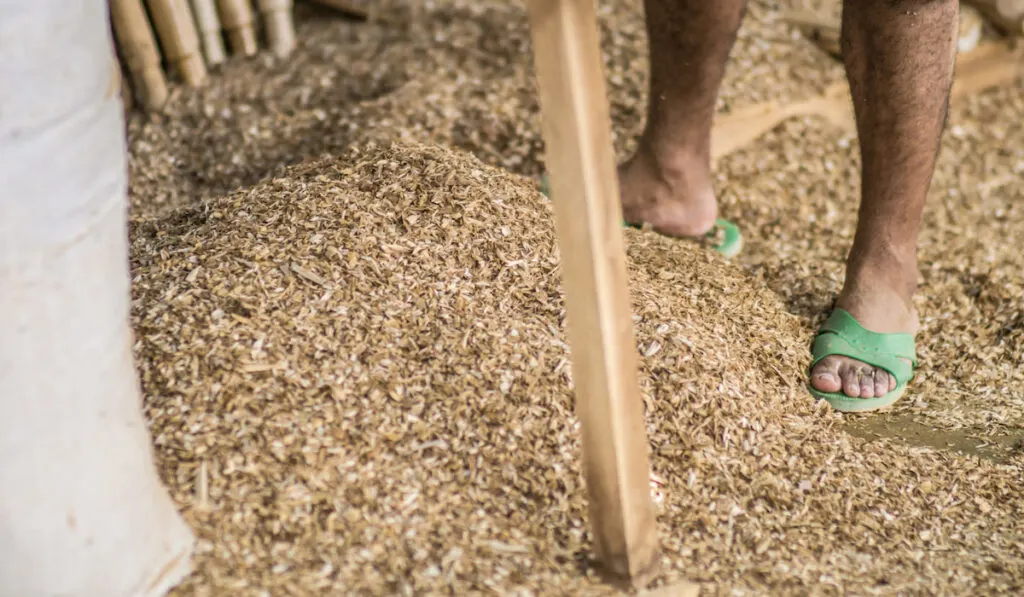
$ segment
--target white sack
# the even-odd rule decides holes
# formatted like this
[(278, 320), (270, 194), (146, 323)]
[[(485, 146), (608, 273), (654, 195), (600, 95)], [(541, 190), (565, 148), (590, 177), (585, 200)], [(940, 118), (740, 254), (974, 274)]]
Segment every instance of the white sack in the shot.
[(189, 572), (193, 537), (157, 476), (131, 353), (126, 203), (126, 170), (123, 113), (111, 83), (113, 51), (106, 0), (0, 0), (0, 597), (126, 597), (163, 595)]

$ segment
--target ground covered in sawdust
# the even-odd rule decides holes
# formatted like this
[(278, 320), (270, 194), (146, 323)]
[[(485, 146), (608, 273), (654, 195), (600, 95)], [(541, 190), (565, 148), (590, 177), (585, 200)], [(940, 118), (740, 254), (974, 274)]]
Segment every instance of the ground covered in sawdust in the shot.
[[(201, 92), (179, 90), (165, 116), (130, 121), (134, 317), (139, 364), (162, 475), (201, 540), (194, 574), (174, 595), (472, 594), (539, 595), (610, 594), (586, 561), (589, 551), (551, 206), (535, 189), (543, 158), (525, 18), (519, 3), (436, 1), (414, 22), (400, 4), (370, 22), (349, 22), (321, 10), (299, 9), (300, 51), (285, 64), (266, 58), (233, 62)], [(1019, 178), (1024, 168), (1024, 103), (1018, 88), (990, 92), (952, 111), (922, 241), (920, 376), (905, 401), (890, 414), (843, 418), (817, 406), (803, 390), (809, 340), (842, 282), (842, 260), (852, 237), (859, 183), (856, 143), (814, 120), (793, 120), (719, 165), (717, 180), (724, 212), (747, 233), (746, 252), (732, 264), (688, 243), (627, 230), (631, 289), (655, 472), (664, 480), (659, 522), (665, 553), (661, 581), (698, 580), (708, 595), (1010, 595), (1024, 593), (1024, 456), (1014, 445), (1023, 435), (1024, 216)], [(787, 30), (771, 2), (752, 3), (720, 109), (767, 99), (805, 96), (842, 77), (842, 69)], [(601, 2), (618, 150), (625, 156), (642, 122), (645, 41), (637, 2)]]

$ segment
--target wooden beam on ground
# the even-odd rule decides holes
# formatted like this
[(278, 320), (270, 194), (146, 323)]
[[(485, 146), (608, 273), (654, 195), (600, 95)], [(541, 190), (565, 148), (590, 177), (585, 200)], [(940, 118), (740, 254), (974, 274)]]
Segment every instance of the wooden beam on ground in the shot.
[(824, 94), (801, 101), (785, 104), (772, 101), (741, 108), (718, 119), (712, 129), (711, 147), (712, 161), (716, 162), (731, 153), (749, 145), (787, 119), (797, 117), (820, 117), (844, 131), (856, 131), (853, 112), (847, 84), (843, 82), (830, 86)]
[[(846, 133), (856, 132), (853, 107), (846, 81), (831, 85), (824, 94), (803, 101), (786, 104), (767, 102), (739, 109), (718, 119), (713, 127), (711, 144), (712, 160), (716, 162), (731, 153), (749, 145), (785, 120), (796, 117), (819, 117)], [(951, 91), (950, 102), (954, 107), (973, 95), (994, 87), (1013, 84), (1024, 69), (1024, 55), (1009, 42), (1005, 41), (982, 42), (970, 52), (958, 54), (954, 82)]]
[(980, 43), (977, 48), (969, 53), (958, 56), (954, 81), (951, 91), (950, 104), (955, 105), (983, 91), (997, 87), (1015, 84), (1024, 70), (1024, 49), (1009, 41), (996, 41)]
[(607, 572), (641, 586), (646, 583), (659, 554), (655, 512), (649, 485), (649, 450), (637, 374), (637, 351), (633, 334), (616, 170), (599, 42), (595, 0), (527, 0), (543, 121), (546, 154), (559, 241), (576, 396), (576, 411), (581, 421), (583, 466), (590, 503), (590, 520), (597, 556)]

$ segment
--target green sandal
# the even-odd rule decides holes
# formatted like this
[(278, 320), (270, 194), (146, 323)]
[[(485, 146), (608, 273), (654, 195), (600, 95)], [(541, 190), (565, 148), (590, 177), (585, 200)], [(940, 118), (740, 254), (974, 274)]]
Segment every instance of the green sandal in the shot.
[[(710, 240), (721, 234), (721, 240), (716, 244), (711, 247), (726, 258), (735, 257), (743, 248), (743, 239), (738, 227), (730, 221), (721, 218), (716, 220), (712, 229), (705, 235), (704, 240)], [(540, 190), (546, 196), (550, 198), (550, 191), (547, 176), (541, 178)], [(624, 221), (622, 226), (639, 230), (643, 230), (643, 225)]]
[(915, 339), (910, 333), (876, 333), (863, 328), (846, 310), (836, 308), (817, 334), (811, 347), (813, 360), (808, 371), (812, 371), (815, 365), (828, 356), (845, 356), (887, 371), (895, 378), (897, 385), (892, 391), (880, 397), (866, 398), (851, 397), (841, 392), (833, 393), (819, 391), (809, 385), (808, 389), (815, 398), (825, 400), (836, 410), (842, 412), (867, 412), (890, 406), (904, 394), (917, 366)]

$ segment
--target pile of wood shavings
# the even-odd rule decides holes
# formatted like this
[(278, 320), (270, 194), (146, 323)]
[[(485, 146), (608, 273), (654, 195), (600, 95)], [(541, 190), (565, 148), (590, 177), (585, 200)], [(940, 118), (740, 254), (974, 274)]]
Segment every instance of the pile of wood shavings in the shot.
[[(165, 116), (130, 122), (135, 317), (140, 365), (163, 476), (202, 539), (196, 574), (177, 595), (502, 593), (544, 595), (605, 593), (583, 561), (588, 550), (554, 242), (548, 208), (528, 180), (498, 172), (464, 154), (528, 177), (541, 172), (543, 158), (525, 18), (518, 2), (431, 2), (418, 20), (398, 2), (386, 21), (351, 24), (320, 12), (298, 13), (302, 46), (287, 64), (266, 57), (232, 64), (203, 91), (179, 90)], [(842, 261), (852, 236), (859, 182), (856, 142), (811, 119), (793, 120), (722, 163), (716, 177), (724, 213), (743, 227), (747, 247), (736, 265), (725, 264), (684, 242), (627, 231), (637, 332), (656, 472), (666, 480), (660, 529), (666, 546), (666, 579), (704, 580), (707, 594), (1014, 594), (1022, 591), (1022, 459), (1011, 443), (1024, 427), (1024, 394), (1018, 388), (1024, 341), (1021, 189), (1024, 107), (1019, 88), (985, 93), (951, 114), (922, 240), (921, 377), (892, 415), (844, 419), (816, 409), (802, 389), (809, 340), (842, 282)], [(842, 75), (842, 69), (779, 22), (774, 2), (752, 2), (719, 109), (756, 100), (806, 97)], [(617, 147), (623, 157), (640, 127), (646, 89), (644, 25), (638, 3), (615, 0), (600, 3)], [(901, 440), (866, 442), (848, 434), (866, 421), (908, 420), (1002, 445), (998, 458), (980, 459)], [(288, 166), (327, 152), (341, 157)]]
[[(366, 149), (345, 160), (321, 160), (159, 223), (133, 228), (136, 327), (143, 382), (163, 476), (201, 538), (197, 574), (177, 594), (457, 593), (497, 590), (503, 594), (574, 594), (601, 590), (591, 570), (580, 571), (589, 549), (554, 237), (550, 210), (531, 182), (447, 149), (406, 144)], [(691, 245), (630, 231), (629, 240), (632, 285), (655, 471), (666, 482), (660, 520), (668, 580), (683, 577), (704, 581), (721, 594), (807, 594), (1002, 591), (1021, 588), (1024, 522), (1020, 467), (853, 439), (801, 389), (809, 328), (763, 283)]]

